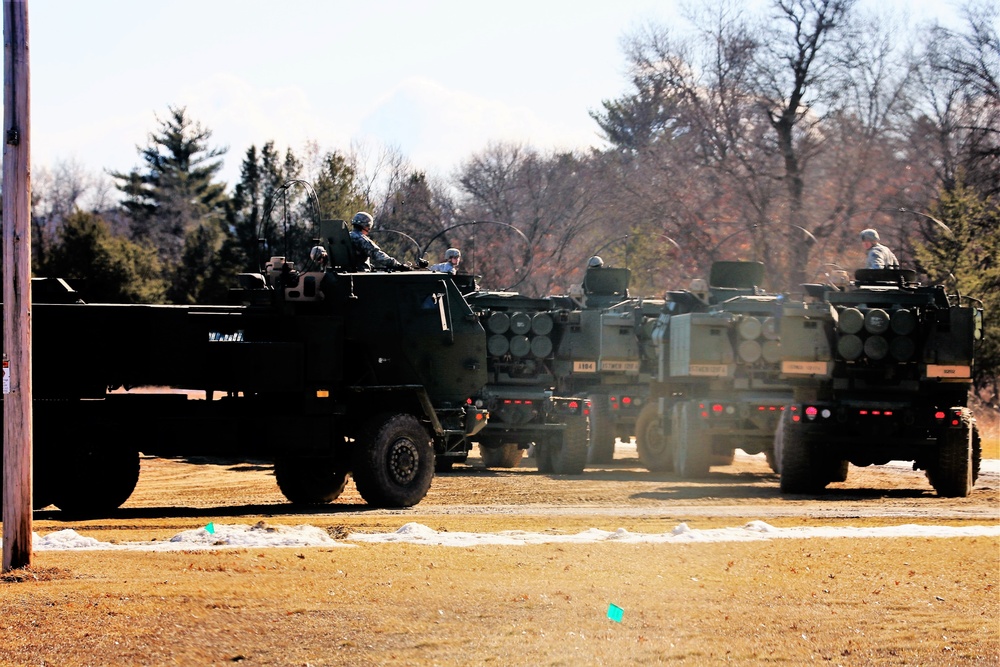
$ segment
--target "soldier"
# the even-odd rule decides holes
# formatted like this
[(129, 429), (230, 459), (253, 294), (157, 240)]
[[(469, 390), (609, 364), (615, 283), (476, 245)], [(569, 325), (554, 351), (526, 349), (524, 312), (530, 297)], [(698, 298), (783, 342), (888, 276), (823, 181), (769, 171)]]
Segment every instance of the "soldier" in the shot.
[(350, 234), (351, 241), (356, 254), (360, 258), (364, 258), (363, 264), (360, 268), (366, 271), (370, 271), (374, 268), (397, 270), (408, 270), (409, 266), (400, 262), (380, 249), (378, 245), (369, 237), (369, 232), (374, 223), (373, 217), (368, 212), (358, 212), (352, 219), (353, 228)]
[(603, 259), (599, 256), (595, 256), (590, 257), (587, 264), (587, 269), (596, 268), (604, 268), (604, 263)]
[(866, 266), (867, 269), (899, 268), (898, 260), (889, 248), (879, 242), (880, 238), (878, 232), (873, 229), (866, 229), (861, 232), (860, 237), (864, 247), (867, 251)]
[(444, 273), (455, 274), (461, 260), (461, 253), (459, 249), (455, 248), (448, 248), (445, 253), (443, 262), (431, 266), (430, 270)]

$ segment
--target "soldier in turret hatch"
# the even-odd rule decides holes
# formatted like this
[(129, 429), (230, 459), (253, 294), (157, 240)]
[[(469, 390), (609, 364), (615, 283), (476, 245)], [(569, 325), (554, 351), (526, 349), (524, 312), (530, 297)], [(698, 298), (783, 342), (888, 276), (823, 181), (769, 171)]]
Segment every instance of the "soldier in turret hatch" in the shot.
[(461, 253), (459, 249), (455, 248), (448, 248), (445, 253), (444, 261), (440, 263), (432, 265), (429, 269), (432, 271), (455, 274), (461, 261)]
[(409, 270), (409, 266), (400, 262), (386, 253), (369, 237), (369, 233), (374, 224), (373, 216), (366, 212), (358, 212), (352, 219), (353, 228), (350, 234), (351, 241), (358, 259), (364, 258), (362, 270), (369, 271), (374, 269)]
[(859, 234), (864, 247), (867, 251), (866, 264), (867, 269), (899, 268), (899, 264), (897, 258), (889, 248), (881, 244), (879, 235), (877, 231), (873, 229), (865, 229)]

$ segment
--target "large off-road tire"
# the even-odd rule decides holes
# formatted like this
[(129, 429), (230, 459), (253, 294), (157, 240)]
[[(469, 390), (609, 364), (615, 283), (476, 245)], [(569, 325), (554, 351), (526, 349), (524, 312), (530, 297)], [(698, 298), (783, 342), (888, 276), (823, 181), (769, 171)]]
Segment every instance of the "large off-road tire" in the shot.
[(663, 425), (656, 402), (650, 402), (645, 405), (638, 416), (635, 429), (637, 449), (640, 461), (646, 469), (654, 472), (667, 471), (674, 471), (674, 444), (671, 437), (664, 433)]
[(711, 466), (725, 466), (732, 465), (735, 461), (735, 449), (731, 449), (724, 453), (711, 452), (710, 461)]
[(683, 402), (674, 407), (674, 423), (675, 431), (673, 440), (675, 445), (674, 456), (674, 469), (682, 478), (701, 478), (708, 476), (711, 460), (711, 444), (709, 438), (702, 428), (700, 421), (695, 413), (696, 408), (693, 402)]
[(608, 396), (604, 394), (592, 394), (590, 398), (588, 464), (604, 464), (609, 463), (613, 460), (616, 443), (615, 429)]
[(561, 446), (557, 444), (552, 444), (545, 442), (536, 442), (534, 446), (534, 456), (539, 473), (543, 473), (548, 474), (553, 472), (552, 455), (553, 450)]
[(434, 475), (435, 457), (429, 434), (415, 417), (409, 414), (383, 414), (373, 419), (368, 423), (358, 444), (352, 473), (358, 491), (367, 503), (380, 507), (406, 507), (414, 505), (424, 498), (430, 487)]
[(829, 483), (841, 483), (846, 481), (848, 477), (849, 467), (849, 462), (845, 460), (830, 459), (826, 465), (826, 470)]
[(488, 447), (480, 446), (480, 453), (484, 466), (488, 468), (514, 468), (519, 466), (523, 456), (524, 450), (519, 448), (517, 443), (505, 443), (498, 446)]
[(584, 470), (587, 461), (588, 423), (586, 416), (580, 415), (568, 415), (566, 419), (566, 427), (562, 434), (562, 440), (560, 445), (551, 449), (550, 454), (553, 473), (574, 475), (581, 474)]
[(972, 460), (973, 464), (972, 477), (972, 482), (974, 486), (979, 477), (982, 456), (981, 439), (980, 432), (976, 422), (973, 418), (972, 423)]
[(774, 436), (771, 450), (766, 452), (766, 459), (773, 472), (780, 474), (781, 470), (781, 458), (783, 449), (785, 426), (787, 420), (786, 415), (788, 413), (783, 413), (776, 428)]
[(938, 457), (927, 472), (929, 481), (940, 497), (965, 497), (970, 495), (974, 482), (973, 443), (974, 425), (970, 410), (962, 409), (960, 415), (960, 422), (958, 426), (945, 429), (938, 438)]
[[(32, 475), (33, 482), (32, 499), (32, 509), (38, 510), (52, 504), (52, 490), (53, 482), (51, 479), (51, 473), (47, 468), (43, 468), (36, 459), (33, 463), (34, 469)], [(3, 451), (2, 440), (0, 440), (0, 516), (2, 516), (3, 506)]]
[(278, 486), (285, 498), (291, 503), (312, 505), (327, 504), (338, 498), (346, 488), (348, 473), (344, 470), (340, 469), (330, 457), (293, 456), (284, 456), (275, 460), (274, 470)]
[(111, 447), (100, 449), (85, 447), (64, 455), (53, 478), (53, 486), (51, 490), (52, 503), (68, 514), (79, 516), (95, 517), (107, 514), (118, 508), (129, 498), (137, 483), (140, 471), (140, 461), (138, 451), (124, 447)]
[(803, 435), (801, 427), (784, 415), (781, 426), (782, 436), (780, 440), (776, 437), (774, 455), (777, 459), (780, 472), (780, 492), (785, 493), (803, 494), (821, 492), (829, 482), (831, 473), (829, 469), (824, 470), (819, 455)]

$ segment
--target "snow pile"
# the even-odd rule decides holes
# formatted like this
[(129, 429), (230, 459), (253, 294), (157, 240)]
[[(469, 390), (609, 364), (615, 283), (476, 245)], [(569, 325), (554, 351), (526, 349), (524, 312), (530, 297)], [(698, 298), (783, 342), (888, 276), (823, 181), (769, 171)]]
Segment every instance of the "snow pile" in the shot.
[(752, 521), (741, 527), (710, 529), (693, 529), (683, 522), (667, 533), (634, 533), (620, 528), (612, 532), (592, 528), (576, 534), (536, 533), (521, 531), (503, 531), (495, 533), (439, 532), (417, 523), (408, 523), (394, 533), (372, 534), (352, 534), (347, 538), (353, 542), (377, 543), (396, 542), (444, 546), (517, 545), (560, 543), (590, 543), (605, 542), (661, 544), (712, 542), (755, 541), (783, 538), (871, 538), (912, 537), (937, 538), (980, 536), (1000, 536), (1000, 526), (949, 527), (908, 524), (899, 526), (855, 528), (849, 527), (812, 527), (776, 528), (762, 521)]
[(335, 540), (324, 530), (315, 526), (303, 525), (293, 527), (283, 526), (267, 526), (262, 521), (252, 526), (213, 524), (201, 528), (184, 531), (165, 541), (109, 543), (83, 536), (71, 529), (56, 531), (43, 537), (36, 533), (32, 536), (34, 551), (86, 550), (181, 551), (240, 548), (350, 546)]
[(35, 551), (92, 550), (181, 551), (243, 548), (356, 546), (348, 543), (403, 543), (453, 547), (489, 545), (517, 546), (554, 543), (583, 544), (606, 542), (634, 544), (668, 544), (760, 541), (773, 539), (888, 538), (906, 537), (915, 538), (1000, 537), (1000, 526), (971, 526), (959, 527), (909, 524), (884, 527), (806, 527), (778, 528), (761, 521), (752, 521), (741, 527), (696, 530), (683, 523), (665, 533), (634, 533), (621, 528), (611, 532), (593, 528), (574, 534), (551, 532), (504, 531), (491, 533), (437, 531), (418, 523), (408, 523), (391, 533), (352, 533), (344, 540), (336, 540), (323, 529), (313, 526), (266, 526), (262, 521), (253, 526), (210, 524), (202, 528), (184, 531), (165, 541), (111, 543), (84, 536), (71, 529), (56, 531), (43, 537), (35, 533), (33, 543)]

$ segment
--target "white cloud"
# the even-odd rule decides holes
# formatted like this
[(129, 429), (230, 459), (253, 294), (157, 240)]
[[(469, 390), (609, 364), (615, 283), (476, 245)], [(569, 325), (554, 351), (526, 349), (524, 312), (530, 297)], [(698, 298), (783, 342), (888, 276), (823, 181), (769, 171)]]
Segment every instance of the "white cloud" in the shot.
[(596, 134), (589, 126), (552, 122), (526, 104), (513, 105), (449, 88), (437, 82), (418, 77), (410, 77), (377, 99), (374, 110), (361, 121), (359, 129), (360, 139), (373, 138), (385, 144), (399, 147), (418, 168), (446, 171), (457, 167), (459, 161), (481, 150), (490, 142), (512, 142), (528, 144), (540, 150), (581, 148), (599, 143)]

